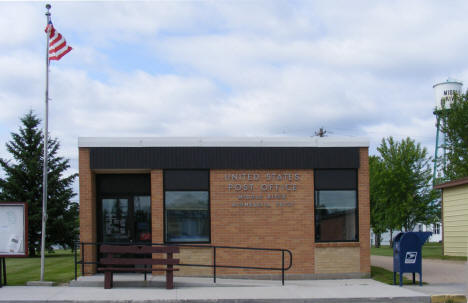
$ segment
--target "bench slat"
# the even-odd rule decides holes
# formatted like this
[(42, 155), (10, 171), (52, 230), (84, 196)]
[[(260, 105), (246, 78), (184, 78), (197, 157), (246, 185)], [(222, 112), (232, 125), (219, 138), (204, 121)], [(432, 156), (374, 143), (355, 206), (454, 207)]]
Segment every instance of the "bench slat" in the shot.
[(122, 254), (126, 253), (141, 254), (164, 253), (179, 253), (180, 250), (179, 247), (167, 246), (156, 246), (134, 245), (125, 246), (109, 245), (101, 245), (99, 249), (100, 253), (122, 253)]
[(100, 259), (100, 263), (106, 265), (178, 265), (180, 261), (179, 259), (152, 259), (146, 258), (142, 259), (136, 258), (120, 258), (110, 257), (112, 258), (106, 257), (108, 258), (102, 258)]
[(141, 272), (160, 271), (179, 271), (179, 269), (171, 268), (173, 269), (159, 268), (145, 268), (147, 269), (141, 268), (131, 268), (113, 267), (100, 267), (96, 270), (100, 271), (104, 271), (121, 272)]
[[(179, 253), (179, 247), (169, 246), (160, 246), (130, 245), (126, 246), (112, 245), (103, 245), (98, 248), (100, 253), (106, 254), (106, 256), (99, 261), (100, 265), (112, 265), (107, 267), (98, 267), (98, 270), (104, 271), (105, 275), (104, 284), (104, 289), (109, 289), (113, 287), (113, 272), (144, 272), (146, 277), (146, 273), (156, 271), (166, 271), (166, 289), (173, 289), (173, 272), (179, 270), (172, 267), (179, 264), (179, 259), (173, 259), (173, 253)], [(154, 253), (160, 253), (167, 254), (165, 259), (152, 259)], [(113, 267), (116, 266), (124, 266), (127, 265), (144, 265), (146, 268), (123, 267)], [(114, 257), (113, 254), (130, 255), (130, 258)], [(153, 265), (166, 265), (166, 268), (153, 268)], [(147, 255), (145, 258), (135, 258), (135, 255)], [(151, 265), (148, 269), (145, 265)], [(150, 259), (148, 255), (152, 255)]]

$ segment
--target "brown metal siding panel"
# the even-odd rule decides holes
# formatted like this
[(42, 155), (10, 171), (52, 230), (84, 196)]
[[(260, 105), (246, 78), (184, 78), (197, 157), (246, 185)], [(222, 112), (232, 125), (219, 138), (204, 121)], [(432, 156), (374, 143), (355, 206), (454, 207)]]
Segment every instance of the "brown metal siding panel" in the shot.
[(98, 169), (303, 169), (326, 168), (359, 168), (359, 148), (351, 148), (345, 147), (339, 148), (295, 147), (291, 148), (275, 147), (148, 147), (140, 148), (109, 147), (91, 148), (91, 169)]

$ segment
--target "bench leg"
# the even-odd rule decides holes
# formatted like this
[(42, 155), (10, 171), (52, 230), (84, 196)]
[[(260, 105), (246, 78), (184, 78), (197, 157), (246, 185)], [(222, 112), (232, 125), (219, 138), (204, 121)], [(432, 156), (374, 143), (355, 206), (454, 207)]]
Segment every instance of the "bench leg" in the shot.
[(173, 289), (174, 285), (173, 280), (173, 270), (172, 272), (173, 266), (171, 265), (167, 265), (167, 268), (172, 270), (167, 270), (166, 273), (166, 289)]
[(107, 271), (105, 272), (104, 287), (106, 289), (111, 289), (113, 286), (113, 273), (111, 271)]

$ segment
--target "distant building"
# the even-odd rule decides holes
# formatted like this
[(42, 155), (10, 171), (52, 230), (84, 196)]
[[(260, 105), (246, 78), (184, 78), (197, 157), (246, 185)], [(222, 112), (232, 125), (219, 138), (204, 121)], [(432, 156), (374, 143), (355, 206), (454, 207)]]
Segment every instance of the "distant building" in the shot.
[(467, 256), (468, 244), (468, 177), (463, 178), (437, 185), (434, 188), (442, 190), (442, 221), (444, 228), (442, 235), (443, 243), (443, 254), (449, 256)]
[[(427, 242), (438, 243), (442, 241), (442, 229), (443, 231), (442, 225), (439, 221), (438, 223), (431, 224), (425, 225), (427, 224), (418, 223), (413, 230), (415, 232), (432, 232), (432, 233), (431, 237), (427, 240), (429, 241)], [(390, 245), (390, 232), (387, 231), (381, 235), (381, 245)], [(375, 245), (375, 235), (371, 229), (371, 245)], [(394, 231), (392, 236), (394, 237), (401, 231)]]

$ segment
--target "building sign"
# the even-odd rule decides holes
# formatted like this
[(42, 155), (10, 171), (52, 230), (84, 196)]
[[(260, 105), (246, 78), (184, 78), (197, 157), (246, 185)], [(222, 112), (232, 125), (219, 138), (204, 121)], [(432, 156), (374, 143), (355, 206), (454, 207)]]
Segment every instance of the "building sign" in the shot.
[(27, 256), (28, 251), (27, 250), (27, 204), (22, 202), (0, 202), (0, 257)]
[(249, 208), (293, 207), (295, 203), (289, 200), (289, 195), (297, 191), (301, 181), (301, 175), (296, 173), (278, 173), (266, 172), (264, 173), (243, 173), (225, 174), (223, 179), (227, 182), (227, 192), (236, 196), (237, 201), (232, 203), (232, 207)]

